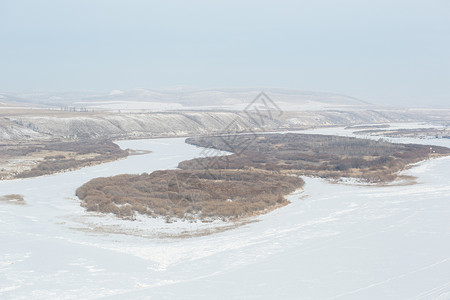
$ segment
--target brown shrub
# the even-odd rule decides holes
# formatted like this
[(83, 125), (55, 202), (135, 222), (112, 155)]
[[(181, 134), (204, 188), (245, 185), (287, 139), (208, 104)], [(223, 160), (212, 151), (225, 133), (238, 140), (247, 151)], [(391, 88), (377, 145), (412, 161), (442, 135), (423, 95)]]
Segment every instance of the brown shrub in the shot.
[[(202, 170), (191, 171), (177, 170), (168, 171), (159, 171), (151, 174), (135, 175), (121, 175), (109, 178), (100, 178), (94, 179), (77, 189), (76, 195), (85, 202), (84, 206), (89, 210), (94, 210), (106, 213), (113, 213), (120, 217), (130, 217), (136, 212), (143, 214), (187, 218), (194, 214), (201, 218), (214, 217), (221, 217), (232, 218), (246, 216), (271, 208), (287, 201), (283, 197), (303, 185), (303, 181), (299, 178), (260, 170), (236, 170), (216, 171), (212, 173)], [(176, 176), (178, 181), (176, 185), (170, 180)], [(126, 197), (116, 196), (125, 193)], [(165, 189), (165, 193), (152, 191), (161, 191)], [(121, 205), (119, 210), (116, 204)]]

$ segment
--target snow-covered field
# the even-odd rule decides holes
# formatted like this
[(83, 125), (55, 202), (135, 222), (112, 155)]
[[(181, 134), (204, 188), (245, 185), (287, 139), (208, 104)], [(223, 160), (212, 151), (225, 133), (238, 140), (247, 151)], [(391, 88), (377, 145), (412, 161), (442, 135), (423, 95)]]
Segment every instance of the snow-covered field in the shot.
[[(0, 202), (0, 299), (89, 299), (105, 297), (109, 299), (382, 299), (450, 299), (450, 158), (429, 160), (405, 172), (418, 177), (416, 185), (386, 187), (334, 184), (320, 179), (306, 178), (305, 192), (289, 196), (292, 204), (260, 217), (254, 222), (233, 229), (191, 238), (173, 238), (169, 236), (185, 231), (202, 233), (226, 226), (226, 224), (166, 223), (162, 220), (123, 221), (84, 212), (74, 194), (76, 187), (95, 177), (126, 173), (137, 173), (175, 167), (179, 161), (198, 156), (202, 150), (184, 143), (182, 138), (119, 142), (123, 148), (148, 149), (153, 153), (67, 173), (30, 179), (0, 182), (0, 195), (19, 194), (24, 196), (27, 205)], [(450, 146), (450, 140), (429, 139), (416, 141)], [(329, 133), (352, 134), (346, 129), (329, 129)]]

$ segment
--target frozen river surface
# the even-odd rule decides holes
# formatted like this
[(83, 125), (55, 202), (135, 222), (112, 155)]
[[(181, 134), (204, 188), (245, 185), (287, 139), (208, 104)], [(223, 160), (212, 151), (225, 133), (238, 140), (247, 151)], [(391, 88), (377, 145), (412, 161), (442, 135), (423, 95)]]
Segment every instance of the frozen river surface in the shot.
[[(255, 222), (230, 230), (189, 238), (170, 238), (171, 234), (183, 232), (203, 232), (224, 226), (224, 224), (192, 224), (180, 222), (167, 224), (162, 220), (140, 218), (136, 221), (126, 221), (85, 212), (74, 195), (75, 189), (92, 178), (125, 173), (138, 173), (176, 167), (178, 162), (198, 156), (202, 150), (184, 143), (184, 138), (118, 142), (122, 148), (153, 150), (151, 154), (129, 157), (123, 160), (71, 172), (36, 178), (0, 182), (0, 195), (19, 194), (24, 196), (26, 204), (20, 205), (0, 202), (0, 299), (215, 299), (450, 299), (450, 157), (427, 161), (405, 172), (418, 178), (416, 185), (379, 187), (329, 183), (320, 179), (306, 178), (305, 192), (290, 196), (291, 204), (259, 218)], [(442, 140), (429, 140), (428, 143), (450, 144)]]

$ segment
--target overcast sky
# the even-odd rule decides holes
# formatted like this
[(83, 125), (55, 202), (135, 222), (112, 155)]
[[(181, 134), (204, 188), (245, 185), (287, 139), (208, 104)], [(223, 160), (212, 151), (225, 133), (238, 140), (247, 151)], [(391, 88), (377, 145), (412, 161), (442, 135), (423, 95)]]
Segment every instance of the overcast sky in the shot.
[(90, 90), (106, 91), (114, 89), (163, 88), (184, 85), (202, 88), (221, 87), (284, 87), (304, 90), (336, 92), (360, 98), (373, 103), (404, 105), (423, 105), (450, 106), (450, 0), (428, 0), (414, 1), (378, 0), (242, 1), (225, 0), (215, 1), (84, 0), (0, 0), (0, 92), (28, 91), (33, 89), (67, 91)]

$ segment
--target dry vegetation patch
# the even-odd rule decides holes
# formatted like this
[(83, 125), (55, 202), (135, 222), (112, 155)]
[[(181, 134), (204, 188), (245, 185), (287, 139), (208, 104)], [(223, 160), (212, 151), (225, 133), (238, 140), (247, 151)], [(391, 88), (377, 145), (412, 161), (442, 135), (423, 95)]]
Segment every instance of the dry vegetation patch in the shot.
[(9, 195), (0, 196), (0, 201), (12, 204), (24, 205), (26, 203), (23, 196), (18, 194), (7, 194)]
[(430, 147), (425, 145), (409, 144), (396, 144), (381, 140), (376, 140), (324, 135), (294, 134), (268, 134), (266, 135), (245, 135), (190, 138), (185, 141), (194, 145), (228, 151), (236, 153), (222, 159), (208, 158), (202, 158), (181, 162), (178, 166), (183, 169), (201, 169), (207, 166), (212, 169), (230, 169), (250, 167), (291, 174), (317, 176), (327, 178), (351, 177), (374, 183), (385, 183), (396, 179), (398, 172), (405, 169), (409, 165), (429, 158), (450, 154), (450, 148), (433, 146), (433, 152), (430, 153)]
[(81, 140), (77, 141), (55, 141), (40, 143), (12, 145), (2, 145), (2, 150), (0, 154), (0, 179), (24, 178), (52, 174), (58, 172), (76, 169), (122, 158), (128, 156), (128, 151), (120, 149), (119, 146), (108, 140)]
[(249, 216), (268, 211), (288, 203), (284, 196), (303, 186), (303, 180), (295, 176), (289, 176), (261, 170), (215, 170), (211, 172), (204, 170), (168, 170), (139, 175), (119, 175), (114, 177), (93, 179), (76, 190), (76, 195), (82, 200), (82, 204), (87, 210), (114, 214), (123, 218), (132, 218), (136, 212), (152, 216), (163, 216), (168, 218), (197, 219), (221, 218), (226, 219)]

